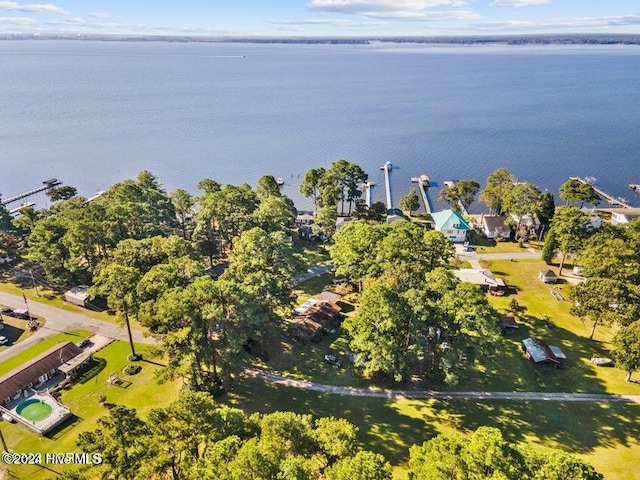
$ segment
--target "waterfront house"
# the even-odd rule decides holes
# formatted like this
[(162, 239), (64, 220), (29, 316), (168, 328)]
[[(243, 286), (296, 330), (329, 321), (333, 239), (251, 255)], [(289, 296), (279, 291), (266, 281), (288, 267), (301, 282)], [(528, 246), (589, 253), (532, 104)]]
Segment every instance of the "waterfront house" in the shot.
[(522, 341), (522, 347), (526, 357), (537, 367), (546, 368), (563, 368), (565, 360), (567, 358), (560, 348), (556, 346), (549, 346), (546, 342), (534, 337), (528, 337)]
[(543, 270), (539, 271), (539, 279), (544, 283), (557, 283), (558, 280), (558, 276), (552, 270), (548, 269), (547, 270)]
[(505, 224), (506, 219), (504, 216), (488, 215), (483, 215), (481, 221), (481, 229), (486, 238), (491, 239), (502, 238), (509, 239), (511, 235), (511, 228)]
[(636, 218), (640, 217), (640, 208), (613, 208), (605, 210), (611, 212), (611, 223), (615, 225), (623, 224), (627, 224), (632, 220)]
[(584, 207), (579, 210), (589, 217), (588, 223), (585, 223), (585, 227), (587, 230), (600, 228), (603, 222), (602, 218), (593, 211), (595, 210)]
[(457, 243), (465, 242), (467, 234), (471, 229), (460, 213), (451, 209), (450, 209), (439, 212), (433, 213), (432, 217), (435, 224), (435, 229), (439, 231), (452, 242)]

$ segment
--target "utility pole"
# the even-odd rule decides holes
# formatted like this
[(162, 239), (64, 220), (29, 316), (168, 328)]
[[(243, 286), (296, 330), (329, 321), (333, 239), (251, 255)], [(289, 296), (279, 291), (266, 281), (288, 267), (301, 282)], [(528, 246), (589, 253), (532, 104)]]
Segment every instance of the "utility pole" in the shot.
[(2, 444), (3, 450), (5, 452), (9, 452), (9, 451), (1, 429), (0, 430), (0, 440)]

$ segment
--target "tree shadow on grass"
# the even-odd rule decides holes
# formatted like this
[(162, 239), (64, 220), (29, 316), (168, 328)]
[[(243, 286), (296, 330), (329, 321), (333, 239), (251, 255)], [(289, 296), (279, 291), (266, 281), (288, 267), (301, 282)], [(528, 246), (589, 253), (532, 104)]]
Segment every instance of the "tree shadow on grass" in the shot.
[(474, 430), (483, 425), (498, 427), (507, 440), (514, 442), (531, 441), (533, 436), (535, 443), (577, 453), (587, 454), (599, 446), (613, 448), (620, 445), (627, 446), (635, 443), (640, 436), (640, 408), (636, 405), (619, 402), (569, 402), (535, 401), (463, 401), (457, 400), (448, 402), (434, 401), (427, 407), (436, 411), (439, 417), (449, 416), (453, 427)]
[(243, 378), (234, 387), (232, 392), (226, 394), (220, 401), (243, 409), (248, 412), (266, 413), (287, 410), (302, 414), (312, 414), (315, 418), (333, 416), (346, 419), (359, 428), (358, 439), (362, 444), (363, 448), (380, 453), (395, 465), (407, 459), (409, 447), (437, 434), (436, 430), (422, 419), (405, 415), (392, 406), (393, 401), (384, 398), (350, 397), (296, 389), (280, 385), (266, 383), (260, 380)]
[(81, 423), (83, 419), (72, 413), (65, 421), (46, 434), (45, 437), (51, 440), (57, 440), (71, 430)]

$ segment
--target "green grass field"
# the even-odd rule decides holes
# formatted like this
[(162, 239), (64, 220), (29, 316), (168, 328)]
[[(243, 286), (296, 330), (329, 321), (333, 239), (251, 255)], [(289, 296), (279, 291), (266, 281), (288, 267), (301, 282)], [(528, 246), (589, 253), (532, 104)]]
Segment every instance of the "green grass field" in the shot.
[(267, 412), (287, 410), (319, 416), (336, 416), (345, 418), (359, 427), (359, 439), (363, 448), (378, 452), (386, 456), (396, 467), (394, 471), (396, 478), (404, 479), (409, 447), (455, 429), (471, 430), (483, 425), (499, 427), (508, 440), (540, 450), (559, 448), (576, 454), (590, 462), (610, 480), (632, 480), (636, 478), (636, 461), (640, 456), (640, 405), (613, 403), (570, 403), (539, 401), (526, 402), (504, 401), (449, 401), (347, 397), (299, 390), (287, 387), (266, 384), (257, 380), (242, 380), (232, 394), (226, 396), (222, 401), (252, 412)]
[[(126, 342), (116, 341), (95, 354), (96, 361), (95, 367), (62, 393), (61, 402), (69, 407), (74, 417), (66, 423), (46, 436), (41, 437), (21, 425), (2, 423), (2, 431), (11, 451), (19, 453), (35, 452), (46, 453), (80, 453), (75, 441), (79, 433), (96, 428), (98, 419), (106, 413), (106, 408), (99, 405), (98, 398), (104, 394), (109, 402), (136, 408), (141, 416), (145, 416), (151, 408), (164, 406), (176, 399), (182, 383), (179, 379), (159, 386), (154, 377), (154, 372), (162, 366), (154, 360), (139, 362), (143, 369), (135, 376), (124, 376), (121, 371), (129, 362), (125, 359), (130, 349)], [(33, 466), (20, 466), (10, 468), (11, 478), (34, 480), (53, 478), (69, 470), (70, 466), (44, 468)], [(106, 380), (113, 372), (128, 381), (129, 385), (123, 387), (107, 385)], [(139, 344), (136, 349), (144, 354), (147, 347)], [(30, 356), (38, 354), (34, 350)]]

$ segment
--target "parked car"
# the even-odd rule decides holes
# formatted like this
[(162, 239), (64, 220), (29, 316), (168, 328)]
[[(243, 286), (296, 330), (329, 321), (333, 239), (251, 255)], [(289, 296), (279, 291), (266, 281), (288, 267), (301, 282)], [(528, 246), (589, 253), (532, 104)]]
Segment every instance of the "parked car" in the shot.
[(325, 354), (324, 357), (325, 362), (331, 365), (334, 365), (338, 367), (342, 367), (342, 361), (332, 354)]
[(4, 336), (0, 336), (0, 345), (4, 345), (4, 344), (8, 343), (9, 340)]
[(87, 338), (84, 339), (76, 343), (76, 346), (80, 348), (84, 348), (90, 345), (90, 340)]
[(10, 315), (13, 313), (13, 309), (7, 307), (3, 307), (1, 308), (0, 309), (0, 314)]

